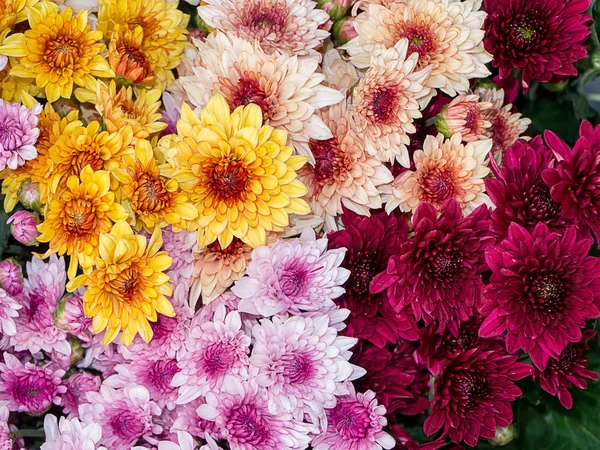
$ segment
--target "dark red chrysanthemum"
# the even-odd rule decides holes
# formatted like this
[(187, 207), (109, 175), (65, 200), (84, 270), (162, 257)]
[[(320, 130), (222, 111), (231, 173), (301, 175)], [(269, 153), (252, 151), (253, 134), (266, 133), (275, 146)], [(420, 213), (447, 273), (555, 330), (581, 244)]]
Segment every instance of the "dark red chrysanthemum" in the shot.
[(575, 222), (582, 232), (593, 231), (597, 239), (600, 239), (600, 126), (594, 128), (589, 122), (583, 121), (580, 128), (580, 137), (572, 149), (562, 141), (557, 135), (550, 131), (546, 131), (544, 136), (548, 145), (554, 153), (558, 161), (554, 168), (547, 169), (542, 176), (544, 181), (550, 188), (550, 194), (553, 200), (561, 204), (566, 218)]
[(539, 381), (540, 385), (544, 390), (552, 395), (557, 396), (561, 403), (566, 408), (571, 409), (573, 405), (573, 399), (569, 390), (574, 386), (583, 389), (587, 389), (587, 383), (586, 379), (597, 380), (599, 374), (587, 368), (587, 358), (584, 353), (589, 349), (588, 341), (597, 334), (589, 329), (583, 333), (582, 341), (575, 343), (571, 343), (562, 351), (558, 359), (550, 359), (546, 368), (543, 372), (534, 368), (533, 379)]
[(600, 259), (587, 256), (592, 242), (588, 239), (578, 239), (577, 230), (573, 227), (568, 228), (562, 236), (552, 233), (545, 224), (539, 223), (531, 233), (516, 223), (509, 227), (508, 238), (486, 252), (486, 259), (493, 274), (484, 294), (484, 300), (480, 311), (486, 318), (480, 329), (480, 337), (491, 337), (506, 333), (506, 347), (509, 353), (514, 353), (520, 348), (529, 353), (537, 369), (544, 370), (550, 357), (559, 358), (561, 353), (570, 342), (579, 342), (582, 337), (581, 329), (586, 325), (586, 320), (600, 316), (596, 303), (600, 298)]
[(549, 82), (569, 76), (578, 74), (575, 63), (587, 56), (587, 50), (583, 44), (590, 32), (589, 24), (590, 16), (585, 13), (589, 6), (591, 0), (484, 0), (484, 8), (488, 15), (484, 28), (486, 35), (484, 43), (485, 49), (493, 55), (493, 65), (498, 68), (500, 77), (505, 78), (509, 76), (514, 68), (521, 71), (524, 90), (528, 89), (532, 79), (542, 82)]
[(397, 442), (396, 446), (393, 450), (437, 450), (445, 446), (446, 442), (446, 438), (440, 438), (434, 441), (429, 442), (421, 444), (417, 442), (409, 435), (407, 431), (400, 427), (396, 425), (392, 425), (391, 430), (395, 437)]
[(398, 314), (391, 308), (385, 295), (370, 294), (369, 287), (375, 275), (384, 270), (391, 255), (397, 253), (407, 234), (406, 220), (381, 212), (368, 217), (360, 216), (345, 208), (341, 219), (346, 229), (328, 234), (328, 244), (330, 249), (343, 247), (347, 249), (342, 266), (350, 270), (351, 274), (344, 286), (346, 293), (336, 300), (339, 305), (351, 311), (345, 331), (347, 335), (368, 340), (379, 347), (383, 347), (388, 342), (395, 342), (399, 337), (412, 340), (417, 340), (417, 328), (413, 318), (404, 314)]
[(423, 202), (417, 209), (413, 218), (414, 237), (402, 244), (398, 254), (391, 257), (386, 270), (376, 277), (371, 285), (372, 292), (382, 292), (386, 290), (391, 305), (398, 311), (408, 310), (418, 319), (424, 318), (426, 325), (436, 320), (442, 329), (453, 321), (466, 321), (472, 316), (483, 289), (481, 275), (487, 268), (484, 257), (484, 249), (492, 243), (488, 210), (486, 206), (479, 207), (468, 216), (463, 217), (461, 208), (456, 200), (452, 199), (443, 204), (438, 217), (435, 207)]
[(512, 421), (513, 414), (510, 403), (523, 393), (512, 383), (531, 374), (531, 366), (517, 361), (517, 356), (495, 351), (482, 351), (477, 348), (459, 354), (442, 370), (434, 385), (434, 398), (432, 412), (425, 422), (424, 431), (428, 436), (443, 428), (443, 436), (448, 435), (455, 444), (462, 441), (471, 446), (475, 446), (480, 436), (489, 439), (494, 438), (497, 427), (507, 427)]
[(357, 382), (360, 391), (371, 390), (377, 394), (378, 401), (386, 407), (386, 414), (398, 413), (404, 415), (414, 415), (419, 414), (426, 410), (431, 404), (425, 396), (430, 389), (429, 382), (430, 377), (425, 367), (417, 363), (412, 356), (415, 346), (408, 343), (397, 351), (392, 352), (388, 349), (370, 345), (365, 341), (361, 341), (359, 347), (354, 350), (353, 363), (363, 368), (368, 372)]
[(553, 231), (562, 233), (569, 222), (563, 216), (563, 207), (552, 199), (549, 188), (542, 179), (542, 173), (555, 162), (552, 153), (544, 144), (542, 138), (538, 136), (529, 143), (520, 140), (507, 150), (504, 158), (502, 170), (495, 170), (496, 178), (489, 178), (485, 180), (486, 190), (496, 208), (492, 213), (492, 231), (502, 237), (506, 237), (510, 223), (518, 223), (531, 232), (537, 223), (545, 223)]

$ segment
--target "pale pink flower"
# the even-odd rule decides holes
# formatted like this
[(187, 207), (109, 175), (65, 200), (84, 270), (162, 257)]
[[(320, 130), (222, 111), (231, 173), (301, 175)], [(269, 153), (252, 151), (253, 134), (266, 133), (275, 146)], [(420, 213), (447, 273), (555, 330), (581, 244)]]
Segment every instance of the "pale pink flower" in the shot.
[(180, 406), (176, 409), (178, 416), (171, 427), (171, 431), (174, 432), (185, 431), (198, 438), (206, 439), (207, 435), (218, 436), (220, 431), (214, 421), (205, 420), (198, 415), (197, 411), (198, 407), (206, 403), (205, 398), (203, 397), (199, 397), (190, 402)]
[(314, 438), (312, 445), (314, 450), (372, 450), (393, 449), (396, 444), (394, 439), (382, 429), (388, 424), (385, 417), (386, 409), (383, 405), (378, 405), (374, 392), (369, 390), (364, 393), (356, 393), (353, 386), (348, 382), (349, 394), (338, 397), (336, 407), (327, 410), (327, 430)]
[(7, 336), (15, 336), (17, 331), (14, 319), (19, 315), (19, 311), (22, 307), (16, 300), (3, 289), (0, 288), (0, 321), (2, 333)]
[[(158, 442), (157, 446), (151, 448), (155, 448), (158, 450), (196, 450), (198, 447), (192, 436), (188, 433), (184, 431), (178, 431), (177, 434), (176, 441), (162, 441)], [(131, 448), (131, 450), (144, 450), (148, 447), (136, 446)]]
[(37, 157), (37, 151), (34, 144), (36, 143), (40, 133), (39, 129), (37, 128), (38, 122), (37, 114), (41, 112), (42, 107), (38, 103), (33, 110), (24, 105), (17, 103), (10, 103), (0, 99), (0, 170), (7, 168), (14, 170), (18, 167), (24, 165), (26, 161), (31, 160)]
[(247, 335), (250, 335), (253, 327), (258, 323), (260, 316), (242, 312), (239, 311), (240, 298), (236, 296), (233, 292), (227, 291), (208, 304), (200, 308), (193, 319), (193, 323), (196, 324), (213, 321), (216, 312), (220, 307), (221, 305), (225, 307), (226, 314), (233, 311), (238, 311), (239, 314), (242, 321), (242, 328)]
[(349, 379), (353, 372), (353, 367), (344, 356), (345, 352), (356, 344), (357, 340), (353, 338), (338, 336), (336, 330), (329, 326), (329, 319), (326, 315), (313, 319), (300, 317), (264, 319), (253, 330), (254, 344), (250, 360), (251, 369), (255, 369), (255, 382), (266, 389), (270, 398), (280, 411), (292, 414), (295, 419), (302, 421), (306, 414), (315, 425), (325, 418), (324, 408), (333, 408), (336, 403), (335, 395), (342, 387), (342, 383)]
[(51, 407), (53, 403), (60, 404), (59, 395), (66, 391), (66, 387), (61, 385), (61, 379), (64, 374), (64, 370), (54, 370), (29, 363), (22, 363), (12, 354), (4, 352), (4, 363), (0, 363), (0, 404), (6, 405), (10, 411), (25, 412), (35, 414), (41, 414)]
[(92, 335), (91, 331), (92, 319), (87, 317), (84, 313), (82, 300), (85, 289), (80, 288), (72, 294), (65, 295), (59, 302), (53, 314), (55, 321), (57, 327), (84, 342), (89, 342)]
[(0, 287), (4, 289), (9, 295), (15, 297), (20, 295), (23, 290), (23, 276), (21, 267), (14, 259), (10, 258), (0, 262)]
[(97, 423), (91, 423), (83, 426), (77, 418), (68, 419), (64, 417), (60, 417), (60, 422), (53, 414), (49, 414), (44, 417), (44, 429), (46, 438), (46, 442), (41, 445), (41, 450), (99, 450), (105, 447), (99, 447), (98, 443), (102, 435), (102, 429)]
[(255, 249), (252, 255), (252, 261), (247, 270), (247, 276), (238, 281), (232, 290), (241, 300), (239, 306), (240, 311), (267, 317), (288, 312), (297, 315), (301, 310), (308, 311), (319, 310), (331, 304), (333, 300), (344, 293), (342, 286), (351, 273), (347, 269), (340, 267), (345, 255), (345, 249), (327, 250), (327, 238), (315, 239), (314, 231), (308, 230), (302, 240), (294, 240), (278, 241), (271, 247), (262, 246)]
[(100, 443), (111, 450), (129, 450), (141, 438), (153, 434), (160, 434), (163, 430), (153, 422), (161, 413), (161, 409), (150, 398), (149, 392), (142, 386), (129, 385), (122, 389), (116, 390), (104, 385), (102, 385), (99, 392), (87, 392), (88, 403), (80, 404), (79, 413), (82, 421), (85, 425), (93, 423), (99, 424), (102, 429), (102, 438)]
[(343, 59), (338, 49), (334, 48), (331, 48), (326, 51), (323, 58), (322, 69), (323, 74), (325, 77), (324, 84), (334, 89), (342, 91), (345, 89), (349, 91), (352, 88), (358, 83), (359, 79), (358, 72), (354, 65), (347, 60)]
[(37, 230), (37, 226), (39, 222), (35, 214), (29, 211), (21, 210), (10, 216), (6, 223), (10, 224), (12, 236), (19, 242), (28, 246), (37, 244), (37, 237), (39, 234)]
[(188, 306), (188, 298), (191, 285), (194, 268), (194, 251), (197, 241), (197, 233), (185, 231), (173, 232), (170, 226), (163, 230), (163, 243), (162, 250), (167, 251), (174, 261), (166, 272), (173, 281), (173, 287), (174, 293), (170, 299), (172, 304), (176, 304), (182, 306)]
[(102, 381), (100, 377), (87, 372), (76, 372), (64, 381), (63, 384), (66, 388), (66, 392), (62, 395), (60, 403), (63, 407), (64, 414), (68, 414), (70, 418), (75, 417), (79, 417), (78, 409), (80, 405), (87, 402), (87, 392), (99, 392)]
[(251, 42), (257, 41), (267, 53), (286, 52), (299, 56), (311, 55), (321, 58), (315, 50), (330, 34), (321, 27), (329, 20), (329, 15), (321, 9), (317, 9), (317, 3), (311, 0), (204, 0), (198, 10), (198, 15), (209, 26), (219, 31), (232, 33), (245, 40)]
[(124, 362), (125, 358), (117, 350), (117, 346), (114, 342), (108, 345), (104, 345), (104, 332), (93, 335), (89, 342), (84, 342), (82, 345), (85, 350), (84, 358), (77, 366), (85, 369), (89, 368), (101, 372), (103, 377), (105, 378), (115, 373), (114, 367), (118, 364)]
[(207, 403), (198, 407), (197, 412), (202, 418), (215, 422), (219, 429), (222, 437), (228, 441), (231, 450), (281, 450), (306, 449), (310, 441), (310, 430), (309, 426), (294, 419), (291, 414), (269, 411), (266, 392), (260, 388), (252, 381), (242, 382), (234, 378), (229, 378), (220, 393), (208, 392), (206, 399)]
[(13, 450), (14, 443), (11, 434), (11, 429), (8, 424), (9, 414), (10, 414), (9, 410), (6, 406), (2, 405), (0, 407), (0, 450)]
[(176, 403), (183, 404), (189, 402), (211, 390), (219, 389), (227, 375), (245, 379), (248, 375), (248, 358), (250, 339), (241, 328), (242, 324), (240, 315), (236, 310), (226, 314), (225, 306), (219, 306), (216, 311), (212, 321), (194, 325), (191, 329), (185, 347), (185, 353), (179, 360), (180, 371), (173, 377), (172, 385), (179, 388), (179, 397)]
[(436, 124), (438, 131), (447, 137), (451, 137), (453, 134), (460, 133), (464, 142), (472, 142), (486, 139), (492, 125), (490, 121), (486, 119), (485, 113), (492, 107), (492, 103), (480, 101), (479, 95), (459, 95), (443, 108), (442, 112), (437, 117)]

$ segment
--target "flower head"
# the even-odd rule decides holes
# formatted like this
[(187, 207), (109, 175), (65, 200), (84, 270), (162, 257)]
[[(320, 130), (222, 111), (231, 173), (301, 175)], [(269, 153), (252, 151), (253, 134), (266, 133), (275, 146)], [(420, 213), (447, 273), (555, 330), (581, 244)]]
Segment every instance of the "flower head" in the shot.
[(288, 213), (307, 214), (311, 209), (300, 197), (306, 193), (306, 187), (295, 178), (295, 173), (305, 162), (307, 158), (292, 155), (293, 148), (286, 145), (286, 133), (263, 124), (262, 113), (256, 104), (238, 107), (232, 114), (223, 96), (215, 95), (198, 118), (185, 103), (182, 109), (182, 116), (178, 124), (179, 135), (175, 140), (174, 153), (170, 161), (175, 171), (174, 178), (199, 210), (198, 223), (199, 227), (198, 240), (199, 248), (203, 248), (217, 240), (222, 248), (229, 246), (235, 236), (253, 247), (266, 243), (266, 231), (281, 231), (289, 222)]
[(12, 215), (7, 221), (6, 223), (10, 225), (12, 235), (17, 241), (25, 245), (37, 245), (37, 240), (38, 232), (37, 228), (38, 224), (38, 219), (34, 213), (26, 210), (20, 210)]
[(64, 370), (54, 370), (29, 363), (22, 364), (12, 353), (4, 352), (4, 363), (0, 363), (0, 401), (7, 406), (10, 411), (26, 412), (33, 414), (41, 414), (50, 408), (53, 403), (58, 404), (60, 400), (58, 396), (66, 391), (65, 387), (61, 385), (61, 379), (64, 374)]
[(0, 288), (4, 289), (9, 296), (18, 296), (23, 290), (23, 276), (21, 266), (13, 259), (7, 259), (0, 262)]
[(452, 441), (457, 444), (463, 441), (470, 446), (475, 446), (480, 436), (489, 439), (495, 437), (497, 427), (507, 427), (512, 421), (512, 411), (510, 403), (523, 393), (513, 382), (531, 374), (531, 366), (517, 361), (517, 356), (508, 355), (495, 351), (482, 351), (476, 348), (461, 353), (446, 366), (435, 381), (432, 413), (425, 422), (424, 431), (428, 436), (443, 428), (443, 436), (449, 436)]
[(26, 7), (33, 6), (40, 0), (28, 0), (24, 1), (20, 0), (5, 0), (0, 7), (0, 35), (14, 26), (26, 20), (27, 16)]
[(589, 24), (590, 17), (585, 13), (589, 6), (591, 0), (576, 0), (566, 2), (562, 0), (517, 0), (509, 2), (500, 2), (492, 0), (484, 0), (485, 9), (489, 16), (485, 24), (485, 48), (494, 55), (493, 66), (498, 67), (501, 79), (510, 76), (513, 69), (520, 69), (524, 88), (528, 89), (533, 79), (542, 82), (550, 82), (555, 77), (565, 77), (578, 74), (574, 64), (588, 55), (584, 43), (590, 33)]
[(0, 54), (20, 58), (19, 63), (11, 69), (11, 75), (23, 78), (35, 79), (36, 85), (44, 89), (48, 102), (54, 102), (61, 97), (70, 99), (75, 85), (95, 91), (95, 77), (110, 77), (114, 75), (107, 62), (100, 53), (105, 49), (105, 45), (98, 42), (102, 36), (100, 31), (92, 30), (88, 22), (88, 12), (84, 10), (74, 17), (72, 9), (68, 8), (60, 12), (58, 6), (48, 1), (42, 1), (37, 8), (28, 8), (28, 17), (30, 29), (27, 33), (16, 33), (6, 38), (0, 49)]
[(38, 123), (37, 115), (41, 110), (41, 106), (36, 106), (33, 110), (24, 105), (17, 103), (10, 103), (0, 99), (0, 170), (7, 168), (14, 170), (24, 165), (26, 161), (31, 160), (37, 157), (37, 151), (34, 145), (39, 137), (40, 131), (37, 127)]
[(325, 11), (318, 9), (316, 1), (308, 0), (207, 0), (202, 3), (198, 10), (198, 15), (209, 26), (219, 31), (232, 33), (249, 42), (257, 41), (267, 53), (286, 52), (299, 56), (311, 55), (318, 56), (316, 50), (330, 34), (321, 27), (328, 21), (329, 17)]
[(83, 342), (89, 342), (92, 322), (92, 319), (85, 316), (83, 304), (83, 289), (71, 294), (67, 294), (59, 301), (57, 306), (53, 313), (54, 320), (58, 328), (72, 335)]
[(44, 418), (44, 429), (46, 437), (46, 441), (41, 445), (41, 450), (94, 450), (98, 449), (97, 445), (102, 435), (102, 429), (98, 424), (93, 423), (83, 426), (77, 418), (67, 419), (61, 416), (59, 423), (55, 415), (47, 414)]
[(161, 87), (165, 87), (173, 82), (174, 77), (171, 72), (162, 68), (158, 68), (154, 62), (146, 52), (144, 48), (144, 35), (142, 27), (138, 26), (132, 29), (117, 26), (112, 32), (108, 48), (108, 58), (110, 66), (117, 78), (122, 79), (127, 82), (133, 84), (157, 85)]
[(253, 251), (252, 260), (247, 270), (247, 277), (238, 281), (232, 290), (240, 299), (239, 311), (267, 317), (288, 312), (296, 315), (301, 311), (316, 311), (331, 303), (345, 291), (341, 286), (351, 273), (346, 269), (339, 267), (344, 257), (345, 249), (327, 250), (327, 239), (314, 240), (314, 232), (312, 240), (277, 241), (272, 247), (258, 247)]
[(485, 257), (492, 272), (490, 283), (486, 288), (480, 312), (486, 317), (479, 333), (483, 338), (505, 334), (507, 351), (512, 354), (521, 348), (530, 355), (533, 362), (538, 369), (544, 371), (551, 357), (557, 359), (568, 344), (582, 340), (581, 328), (585, 326), (587, 319), (600, 317), (600, 312), (597, 306), (600, 286), (600, 264), (597, 258), (587, 256), (591, 243), (589, 239), (579, 240), (576, 228), (568, 228), (562, 236), (552, 233), (544, 223), (538, 223), (531, 233), (514, 222), (509, 228), (508, 237), (498, 245), (489, 249)]
[(66, 388), (66, 390), (61, 397), (60, 403), (63, 408), (63, 412), (71, 417), (79, 417), (78, 409), (81, 404), (88, 403), (87, 396), (87, 392), (99, 392), (101, 384), (101, 379), (100, 377), (87, 372), (76, 372), (64, 381), (63, 384)]
[(406, 171), (396, 177), (391, 187), (391, 194), (387, 200), (386, 211), (390, 212), (397, 207), (403, 212), (415, 212), (420, 203), (427, 202), (439, 209), (446, 200), (453, 198), (459, 202), (461, 208), (467, 213), (481, 205), (490, 203), (489, 197), (485, 193), (484, 179), (489, 173), (487, 158), (492, 146), (492, 140), (479, 141), (461, 144), (462, 138), (460, 134), (454, 134), (449, 140), (444, 140), (444, 136), (439, 133), (437, 137), (427, 136), (423, 145), (423, 150), (417, 150), (414, 155), (415, 171)]
[(438, 130), (447, 137), (451, 137), (454, 133), (460, 133), (464, 142), (473, 142), (479, 140), (486, 139), (488, 130), (492, 125), (490, 121), (486, 120), (485, 112), (492, 107), (491, 102), (480, 101), (479, 95), (474, 94), (472, 95), (459, 95), (446, 105), (438, 116), (436, 123)]
[(155, 230), (148, 244), (144, 236), (134, 234), (130, 226), (122, 221), (114, 225), (110, 233), (100, 234), (99, 256), (94, 259), (95, 267), (89, 275), (81, 275), (70, 282), (68, 287), (71, 291), (81, 286), (87, 286), (83, 299), (85, 314), (93, 318), (92, 327), (94, 333), (99, 333), (106, 329), (104, 340), (105, 345), (113, 341), (123, 328), (121, 341), (128, 346), (138, 332), (145, 342), (151, 341), (153, 332), (148, 321), (157, 321), (157, 313), (175, 317), (175, 311), (165, 296), (172, 294), (169, 277), (163, 273), (171, 264), (172, 260), (165, 251), (159, 251), (162, 241), (160, 229)]
[(19, 316), (18, 310), (22, 309), (22, 305), (3, 289), (0, 289), (0, 324), (2, 333), (6, 336), (14, 336), (17, 332), (14, 318)]

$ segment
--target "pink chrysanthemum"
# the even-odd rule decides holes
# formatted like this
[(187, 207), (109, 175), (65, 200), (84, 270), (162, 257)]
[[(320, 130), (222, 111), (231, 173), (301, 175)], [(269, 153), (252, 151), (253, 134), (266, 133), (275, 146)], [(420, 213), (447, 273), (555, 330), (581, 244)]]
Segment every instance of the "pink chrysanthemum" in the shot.
[(7, 336), (15, 336), (16, 332), (17, 332), (14, 318), (18, 317), (19, 311), (22, 307), (16, 300), (3, 289), (0, 288), (0, 321), (2, 333)]
[(46, 440), (42, 445), (40, 450), (101, 450), (97, 445), (101, 438), (102, 434), (102, 429), (97, 423), (90, 423), (83, 427), (77, 418), (67, 419), (61, 416), (59, 422), (53, 414), (49, 414), (44, 417), (44, 428)]
[(341, 286), (348, 278), (350, 272), (340, 266), (344, 258), (345, 249), (327, 250), (327, 239), (315, 239), (315, 235), (309, 231), (302, 240), (278, 241), (271, 247), (262, 246), (255, 249), (252, 255), (252, 261), (247, 270), (247, 276), (238, 281), (232, 290), (241, 300), (239, 306), (240, 311), (267, 317), (288, 312), (297, 315), (301, 310), (310, 311), (318, 310), (332, 303), (332, 300), (343, 294), (344, 290)]
[(178, 404), (185, 404), (206, 393), (210, 390), (219, 389), (227, 375), (235, 376), (245, 379), (248, 375), (248, 358), (250, 339), (241, 328), (242, 324), (240, 316), (236, 310), (226, 314), (225, 306), (219, 306), (212, 321), (194, 325), (191, 329), (185, 345), (185, 353), (179, 360), (178, 366), (182, 370), (173, 377), (172, 385), (179, 388)]
[(41, 414), (51, 407), (52, 403), (59, 404), (59, 395), (66, 391), (66, 387), (61, 385), (61, 379), (64, 374), (64, 370), (54, 370), (29, 363), (22, 364), (12, 353), (4, 352), (4, 363), (0, 363), (0, 402), (6, 405), (10, 411), (25, 412), (35, 414)]
[(305, 449), (310, 441), (308, 426), (294, 419), (291, 414), (281, 413), (273, 413), (269, 408), (266, 393), (251, 381), (243, 383), (235, 379), (229, 379), (219, 394), (213, 392), (207, 393), (206, 404), (199, 406), (197, 412), (202, 418), (215, 422), (220, 431), (223, 438), (227, 440), (231, 450), (288, 450)]
[(198, 407), (205, 404), (206, 402), (204, 397), (198, 397), (198, 398), (190, 402), (180, 406), (176, 409), (177, 417), (171, 428), (171, 432), (186, 431), (198, 438), (206, 439), (207, 434), (218, 438), (220, 434), (219, 428), (215, 422), (210, 420), (206, 420), (200, 417), (197, 412)]
[(19, 296), (23, 290), (23, 276), (21, 267), (14, 259), (6, 259), (0, 263), (0, 287), (6, 291), (11, 296)]
[(0, 170), (7, 168), (14, 170), (18, 167), (24, 165), (26, 161), (31, 160), (37, 157), (37, 151), (34, 145), (39, 137), (40, 131), (37, 127), (38, 121), (37, 115), (41, 112), (41, 105), (38, 105), (32, 110), (18, 103), (10, 103), (0, 99)]
[(540, 370), (544, 370), (550, 357), (557, 359), (569, 343), (579, 342), (582, 338), (581, 330), (586, 324), (586, 320), (600, 317), (600, 312), (597, 306), (600, 295), (600, 259), (587, 256), (592, 243), (590, 239), (579, 239), (576, 228), (568, 228), (562, 236), (552, 233), (545, 224), (540, 223), (530, 232), (514, 222), (509, 228), (508, 237), (497, 246), (488, 249), (486, 258), (492, 273), (490, 282), (485, 291), (480, 311), (486, 318), (479, 332), (483, 338), (506, 334), (506, 347), (509, 353), (514, 353), (520, 348), (529, 353), (534, 364)]
[(117, 345), (113, 343), (104, 346), (104, 332), (99, 334), (93, 335), (89, 342), (85, 342), (81, 345), (85, 350), (84, 358), (83, 361), (79, 362), (78, 367), (83, 368), (89, 368), (101, 372), (103, 379), (115, 373), (114, 368), (116, 365), (126, 360), (117, 350)]
[(158, 434), (163, 430), (154, 423), (154, 418), (161, 415), (161, 409), (150, 398), (148, 391), (144, 387), (129, 385), (123, 389), (115, 390), (103, 384), (99, 392), (87, 392), (88, 403), (80, 405), (79, 414), (84, 425), (95, 423), (100, 425), (102, 429), (102, 435), (101, 444), (112, 450), (129, 450), (140, 438), (152, 434)]
[(374, 392), (356, 393), (353, 386), (348, 382), (349, 394), (338, 397), (337, 403), (334, 408), (327, 410), (327, 429), (322, 433), (314, 438), (311, 444), (314, 450), (329, 450), (333, 448), (337, 450), (373, 450), (392, 449), (395, 445), (394, 439), (382, 429), (387, 425), (386, 410), (384, 406), (378, 404)]
[(197, 242), (197, 233), (183, 230), (175, 233), (170, 227), (163, 229), (162, 233), (163, 241), (162, 250), (167, 251), (174, 261), (165, 273), (173, 280), (173, 288), (175, 292), (173, 296), (174, 303), (182, 306), (188, 304), (188, 295), (194, 269), (194, 248)]
[(275, 316), (272, 321), (265, 319), (253, 328), (254, 345), (250, 359), (251, 368), (257, 368), (256, 383), (267, 389), (268, 394), (281, 411), (292, 414), (295, 419), (303, 420), (306, 413), (314, 425), (325, 418), (324, 408), (332, 408), (336, 404), (335, 392), (341, 389), (340, 384), (349, 379), (353, 372), (352, 366), (345, 357), (344, 353), (356, 344), (357, 339), (338, 336), (336, 330), (329, 326), (329, 318), (323, 315), (314, 319), (298, 317), (292, 317), (285, 320)]
[(491, 126), (491, 122), (486, 119), (485, 114), (492, 106), (491, 102), (481, 101), (479, 95), (461, 95), (456, 97), (447, 105), (443, 108), (441, 113), (437, 117), (436, 124), (438, 131), (449, 137), (456, 133), (460, 133), (464, 142), (473, 142), (479, 140), (486, 139), (487, 133)]
[(67, 335), (54, 324), (53, 312), (65, 291), (66, 276), (64, 259), (52, 255), (47, 264), (35, 256), (26, 266), (28, 277), (24, 283), (24, 290), (21, 297), (23, 308), (19, 311), (19, 315), (15, 320), (17, 328), (17, 335), (11, 338), (11, 342), (17, 351), (28, 350), (33, 354), (43, 350), (50, 353), (54, 350), (68, 356), (71, 352), (71, 348), (66, 339)]
[(66, 392), (62, 395), (60, 403), (63, 408), (64, 414), (68, 414), (70, 418), (79, 416), (78, 410), (80, 405), (87, 402), (87, 392), (99, 392), (102, 381), (100, 377), (87, 372), (77, 372), (65, 380), (64, 380), (63, 384), (66, 388)]
[(12, 438), (11, 429), (8, 423), (9, 416), (10, 414), (9, 410), (6, 406), (2, 405), (0, 407), (0, 450), (13, 450), (14, 446), (14, 442)]
[(81, 288), (72, 294), (68, 294), (61, 299), (53, 313), (56, 325), (60, 329), (66, 332), (80, 340), (85, 342), (89, 342), (91, 338), (92, 323), (92, 319), (85, 315), (83, 305), (83, 296), (85, 289)]
[(268, 53), (272, 53), (276, 51), (287, 52), (299, 56), (311, 55), (320, 57), (316, 50), (330, 34), (321, 27), (329, 20), (329, 15), (324, 11), (317, 8), (317, 2), (310, 0), (204, 0), (198, 10), (198, 15), (207, 25), (219, 31), (233, 33), (249, 42), (258, 41), (263, 49)]

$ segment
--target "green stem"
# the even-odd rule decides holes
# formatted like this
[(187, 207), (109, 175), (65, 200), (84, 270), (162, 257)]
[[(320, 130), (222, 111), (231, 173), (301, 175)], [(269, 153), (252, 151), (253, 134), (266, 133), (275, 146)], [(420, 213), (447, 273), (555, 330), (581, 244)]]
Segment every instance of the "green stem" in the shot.
[(41, 437), (43, 438), (45, 435), (45, 433), (43, 429), (21, 429), (23, 430), (18, 430), (13, 432), (12, 434), (15, 438), (30, 437), (34, 438)]

